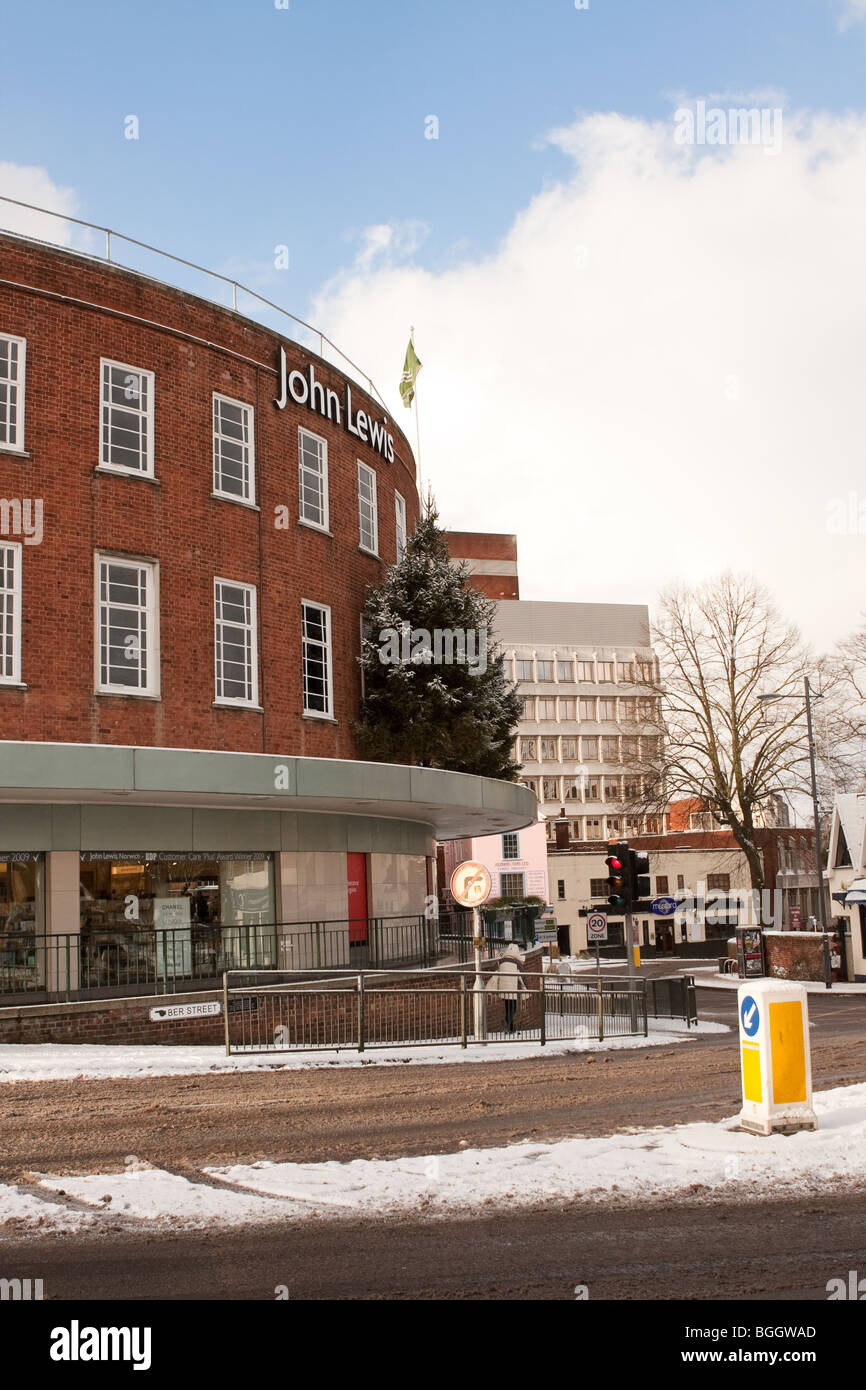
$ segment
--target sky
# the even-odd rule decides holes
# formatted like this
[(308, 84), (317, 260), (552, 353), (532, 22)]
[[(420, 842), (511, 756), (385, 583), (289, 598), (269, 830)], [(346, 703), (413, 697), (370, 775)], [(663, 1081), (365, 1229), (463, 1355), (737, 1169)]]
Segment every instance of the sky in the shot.
[[(3, 82), (0, 88), (0, 193), (121, 231), (244, 283), (322, 330), (369, 374), (414, 444), (417, 424), (396, 393), (410, 324), (423, 365), (417, 392), (422, 479), (432, 487), (445, 525), (517, 533), (523, 598), (648, 603), (670, 582), (700, 583), (727, 568), (754, 572), (819, 650), (861, 623), (866, 545), (861, 364), (866, 323), (866, 0), (590, 0), (579, 9), (574, 0), (363, 0), (144, 0), (130, 11), (106, 3), (8, 0), (3, 16)], [(0, 203), (0, 225), (99, 252), (98, 236)], [(126, 262), (193, 289), (206, 290), (202, 276), (115, 244)], [(753, 144), (727, 115), (735, 107), (764, 113)]]

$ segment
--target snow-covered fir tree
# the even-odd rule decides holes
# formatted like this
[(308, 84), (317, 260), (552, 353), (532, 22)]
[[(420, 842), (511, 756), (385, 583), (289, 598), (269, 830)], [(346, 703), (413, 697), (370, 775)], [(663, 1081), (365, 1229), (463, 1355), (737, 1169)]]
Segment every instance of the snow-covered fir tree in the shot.
[(451, 563), (445, 531), (439, 526), (435, 505), (430, 498), (401, 561), (390, 569), (382, 586), (370, 591), (365, 608), (362, 646), (363, 698), (356, 732), (363, 753), (372, 760), (430, 766), (513, 781), (521, 769), (510, 759), (521, 705), (514, 686), (505, 675), (503, 654), (494, 641), (495, 604), (467, 585), (468, 566)]

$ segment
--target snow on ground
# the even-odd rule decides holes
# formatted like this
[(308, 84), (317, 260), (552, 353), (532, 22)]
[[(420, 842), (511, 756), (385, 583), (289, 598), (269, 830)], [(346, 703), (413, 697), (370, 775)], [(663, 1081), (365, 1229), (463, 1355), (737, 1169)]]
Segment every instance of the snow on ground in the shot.
[[(736, 975), (719, 976), (717, 966), (696, 967), (690, 972), (696, 976), (696, 987), (735, 990), (745, 982)], [(866, 994), (866, 983), (844, 982), (833, 983), (830, 992), (823, 981), (793, 981), (805, 985), (807, 993), (814, 993), (839, 995), (844, 994)], [(762, 977), (770, 979), (774, 977)]]
[(60, 1203), (41, 1199), (16, 1186), (0, 1185), (0, 1236), (10, 1237), (16, 1234), (18, 1228), (29, 1234), (37, 1234), (42, 1227), (48, 1232), (75, 1231), (93, 1225), (94, 1217), (88, 1213), (68, 1210)]
[(115, 1218), (135, 1218), (146, 1221), (200, 1228), (217, 1222), (221, 1225), (240, 1225), (285, 1218), (285, 1203), (242, 1190), (229, 1190), (190, 1180), (183, 1176), (159, 1169), (138, 1160), (125, 1168), (124, 1172), (104, 1175), (68, 1176), (34, 1175), (48, 1192), (61, 1192)]
[[(661, 1199), (696, 1194), (764, 1200), (768, 1192), (808, 1194), (866, 1182), (866, 1082), (814, 1094), (819, 1130), (769, 1138), (738, 1131), (736, 1118), (716, 1124), (704, 1122), (547, 1144), (521, 1143), (506, 1147), (409, 1158), (307, 1164), (260, 1162), (204, 1170), (225, 1188), (191, 1180), (135, 1162), (122, 1173), (72, 1177), (40, 1175), (46, 1195), (64, 1193), (92, 1206), (94, 1226), (109, 1218), (137, 1219), (159, 1228), (178, 1226), (197, 1228), (310, 1217), (413, 1213), (448, 1215), (489, 1208), (587, 1199), (595, 1202)], [(69, 1228), (73, 1218), (56, 1205), (41, 1208), (30, 1195), (14, 1188), (0, 1188), (0, 1218), (32, 1228), (38, 1214), (42, 1229)]]
[[(263, 1070), (286, 1070), (346, 1066), (496, 1062), (581, 1052), (666, 1045), (713, 1032), (728, 1032), (726, 1025), (703, 1021), (687, 1030), (682, 1020), (651, 1019), (649, 1036), (613, 1037), (600, 1042), (594, 1039), (552, 1039), (543, 1048), (539, 1042), (492, 1043), (482, 1046), (441, 1045), (374, 1048), (359, 1054), (356, 1049), (333, 1049), (307, 1052), (234, 1054), (228, 1058), (221, 1046), (16, 1044), (0, 1045), (0, 1082), (147, 1077)], [(551, 1029), (559, 1021), (551, 1015)]]

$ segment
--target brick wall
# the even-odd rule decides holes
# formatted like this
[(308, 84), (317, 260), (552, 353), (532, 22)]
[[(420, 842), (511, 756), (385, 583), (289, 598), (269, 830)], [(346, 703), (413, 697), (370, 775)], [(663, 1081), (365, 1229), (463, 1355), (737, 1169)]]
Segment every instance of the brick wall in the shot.
[[(782, 932), (764, 931), (766, 975), (780, 978), (805, 981), (824, 981), (824, 967), (823, 934), (810, 932)], [(838, 956), (840, 965), (831, 969), (831, 978), (834, 982), (845, 980), (843, 968), (844, 955), (838, 930), (830, 933), (831, 959)], [(737, 960), (736, 938), (729, 938), (727, 942), (727, 957)]]
[[(764, 932), (767, 973), (771, 976), (793, 980), (824, 981), (823, 934), (808, 932), (786, 933)], [(831, 977), (834, 982), (844, 980), (845, 976), (842, 967), (844, 954), (838, 932), (831, 932), (830, 937), (831, 958), (839, 958), (841, 964), (831, 970)]]
[(0, 1009), (0, 1043), (179, 1044), (221, 1044), (224, 1040), (224, 1023), (221, 1015), (156, 1022), (149, 1020), (149, 1010), (169, 1004), (197, 1003), (221, 997), (216, 992), (167, 996), (149, 996), (133, 999), (90, 1000), (78, 1003), (22, 1006), (16, 1009)]
[[(453, 560), (468, 561), (471, 573), (470, 578), (471, 586), (487, 597), (498, 600), (507, 599), (515, 600), (519, 598), (519, 582), (516, 573), (508, 573), (506, 568), (517, 567), (517, 538), (514, 534), (449, 531), (447, 537), (450, 554)], [(496, 573), (496, 562), (508, 562), (504, 573)], [(478, 567), (475, 562), (484, 562), (485, 573), (474, 572)]]
[[(23, 690), (0, 689), (3, 738), (296, 753), (309, 756), (355, 757), (351, 726), (359, 702), (359, 619), (367, 585), (379, 582), (396, 555), (394, 490), (405, 498), (410, 531), (418, 512), (414, 460), (404, 435), (389, 418), (387, 428), (396, 439), (393, 464), (341, 426), (292, 401), (278, 411), (278, 348), (285, 343), (291, 369), (315, 365), (316, 378), (344, 399), (344, 377), (319, 359), (238, 315), (116, 268), (0, 235), (0, 330), (27, 338), (25, 458), (0, 450), (0, 496), (44, 500), (43, 544), (23, 547)], [(98, 548), (160, 561), (162, 697), (158, 700), (94, 694), (94, 553)], [(155, 373), (155, 482), (93, 471), (99, 461), (101, 356)], [(213, 581), (216, 576), (257, 585), (261, 702), (265, 713), (214, 707)], [(254, 407), (257, 510), (213, 497), (212, 394), (216, 391)], [(303, 597), (332, 607), (336, 724), (302, 717), (300, 604)], [(298, 426), (328, 440), (330, 536), (298, 523)], [(376, 471), (381, 562), (358, 549), (357, 459)], [(380, 421), (385, 410), (350, 381), (353, 405)], [(288, 529), (276, 529), (276, 507), (288, 509)]]
[[(153, 1021), (148, 1017), (152, 1008), (222, 999), (221, 991), (100, 1000), (0, 1009), (0, 1043), (223, 1045), (224, 1021), (222, 1014), (197, 1018)], [(347, 1041), (351, 1036), (357, 1012), (357, 995), (346, 990), (345, 982), (316, 983), (325, 993), (303, 1003), (283, 995), (273, 1006), (260, 1003), (261, 1017), (230, 1012), (230, 1031), (233, 1042), (239, 1043), (258, 1036), (273, 1042), (273, 1028), (282, 1022), (292, 1028), (292, 1036), (307, 1043), (318, 1041), (326, 1018), (329, 1028), (343, 1024)], [(474, 966), (469, 965), (411, 976), (412, 990), (456, 992), (437, 1002), (435, 1011), (419, 1011), (417, 1000), (407, 996), (396, 1002), (367, 994), (365, 1001), (366, 1034), (371, 1039), (397, 1040), (401, 1027), (411, 1022), (416, 1036), (432, 1036), (416, 1026), (423, 1019), (454, 1035), (459, 1034), (459, 991), (461, 973), (467, 980), (467, 1019), (471, 1029), (471, 994)], [(536, 1028), (540, 1025), (540, 976), (543, 951), (538, 949), (526, 953), (522, 967), (530, 997), (521, 1003), (519, 1025)], [(504, 1025), (504, 1006), (498, 995), (488, 995), (488, 1027), (492, 1033)], [(407, 988), (407, 981), (394, 973), (376, 981), (376, 989), (390, 992)], [(496, 967), (497, 961), (483, 962), (483, 973), (488, 976)], [(256, 1020), (250, 1033), (250, 1018)]]

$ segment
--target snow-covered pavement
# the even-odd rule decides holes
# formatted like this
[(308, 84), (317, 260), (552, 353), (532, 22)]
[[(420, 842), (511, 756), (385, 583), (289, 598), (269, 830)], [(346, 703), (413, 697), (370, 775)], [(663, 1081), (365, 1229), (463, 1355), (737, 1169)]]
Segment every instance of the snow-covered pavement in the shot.
[[(716, 966), (692, 967), (691, 972), (695, 977), (696, 987), (728, 990), (737, 990), (743, 982), (737, 975), (719, 976)], [(828, 991), (824, 981), (796, 981), (803, 984), (807, 992), (825, 995), (866, 995), (866, 983), (850, 982), (835, 982)]]
[[(399, 1159), (295, 1164), (270, 1162), (206, 1169), (200, 1182), (160, 1170), (130, 1156), (123, 1172), (80, 1176), (32, 1175), (46, 1201), (16, 1186), (0, 1188), (0, 1234), (9, 1236), (34, 1230), (83, 1230), (118, 1221), (149, 1224), (156, 1228), (213, 1228), (311, 1217), (414, 1213), (449, 1215), (490, 1209), (500, 1203), (528, 1205), (574, 1200), (609, 1201), (659, 1200), (695, 1195), (749, 1199), (822, 1192), (866, 1183), (866, 1082), (814, 1094), (819, 1130), (766, 1138), (738, 1131), (735, 1117), (715, 1125), (703, 1122), (545, 1144), (533, 1143)], [(64, 1207), (64, 1197), (86, 1205), (86, 1211)]]
[(215, 1046), (0, 1044), (0, 1083), (15, 1081), (68, 1080), (77, 1078), (100, 1079), (206, 1074), (241, 1071), (425, 1064), (492, 1062), (561, 1055), (565, 1053), (637, 1048), (684, 1042), (706, 1034), (731, 1031), (725, 1025), (709, 1021), (687, 1028), (681, 1020), (651, 1019), (649, 1037), (637, 1036), (607, 1038), (601, 1043), (592, 1039), (552, 1040), (544, 1046), (537, 1042), (491, 1043), (483, 1047), (450, 1045), (376, 1047), (361, 1054), (352, 1048), (290, 1053), (255, 1053), (226, 1056), (223, 1047)]

